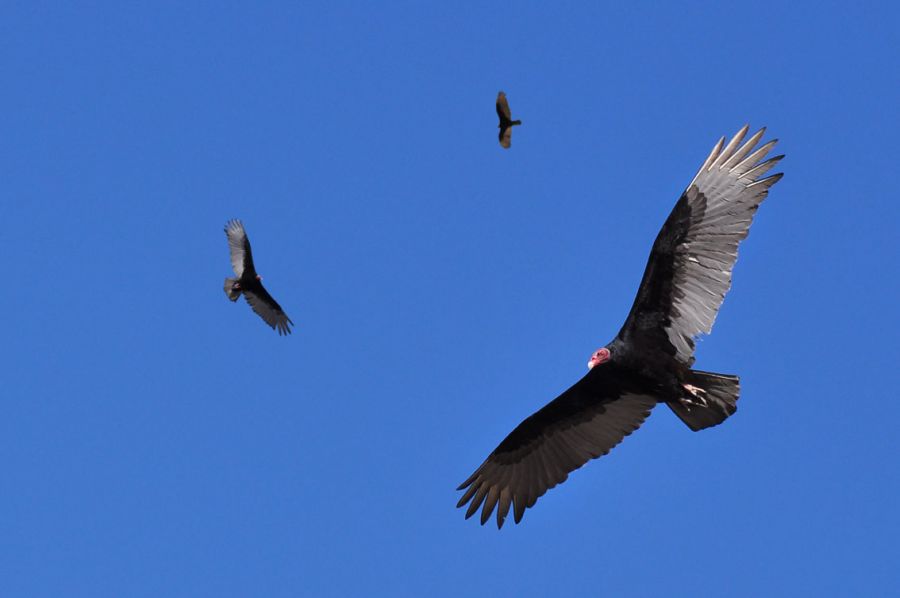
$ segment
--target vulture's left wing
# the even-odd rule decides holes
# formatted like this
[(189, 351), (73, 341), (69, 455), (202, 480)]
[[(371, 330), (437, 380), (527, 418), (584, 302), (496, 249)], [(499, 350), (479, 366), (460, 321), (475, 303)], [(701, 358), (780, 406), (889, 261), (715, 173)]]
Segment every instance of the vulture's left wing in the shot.
[(507, 149), (511, 147), (511, 138), (512, 128), (511, 124), (501, 128), (499, 134), (499, 142), (502, 147)]
[(235, 273), (238, 278), (242, 277), (245, 269), (249, 270), (249, 273), (253, 273), (254, 269), (251, 250), (249, 241), (243, 226), (240, 220), (231, 220), (226, 225), (225, 230), (229, 246), (232, 266)]
[(762, 129), (741, 144), (749, 129), (745, 125), (723, 149), (724, 137), (717, 143), (681, 197), (656, 238), (631, 312), (618, 336), (637, 348), (644, 346), (661, 347), (685, 365), (692, 365), (696, 337), (710, 332), (721, 304), (730, 286), (739, 243), (747, 237), (753, 216), (769, 190), (783, 175), (764, 176), (783, 156), (763, 160), (777, 141), (773, 140), (753, 150), (766, 129)]

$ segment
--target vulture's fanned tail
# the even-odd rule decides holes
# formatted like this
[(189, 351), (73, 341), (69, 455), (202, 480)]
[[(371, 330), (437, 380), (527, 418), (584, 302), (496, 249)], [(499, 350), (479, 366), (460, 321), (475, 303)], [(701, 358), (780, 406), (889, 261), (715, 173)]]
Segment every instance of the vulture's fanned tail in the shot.
[(688, 395), (680, 402), (669, 402), (669, 406), (673, 411), (691, 430), (696, 431), (715, 426), (721, 423), (736, 411), (740, 390), (739, 376), (712, 373), (696, 370), (690, 370), (687, 380), (689, 384), (697, 389), (697, 396)]

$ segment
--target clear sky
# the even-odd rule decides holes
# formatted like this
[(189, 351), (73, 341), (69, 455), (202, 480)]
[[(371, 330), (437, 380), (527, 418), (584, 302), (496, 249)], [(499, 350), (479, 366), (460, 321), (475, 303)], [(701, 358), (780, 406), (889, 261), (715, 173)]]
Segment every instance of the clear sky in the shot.
[[(898, 180), (900, 11), (894, 3), (671, 4), (667, 3), (303, 3), (51, 3), (5, 2), (0, 10), (0, 237), (4, 252), (0, 525), (0, 596), (199, 596), (884, 595), (898, 591), (898, 295)], [(607, 457), (591, 463), (542, 498), (519, 525), (482, 527), (455, 508), (457, 487), (516, 424), (583, 375), (589, 354), (614, 336), (628, 312), (653, 239), (677, 198), (719, 135), (731, 135), (746, 122), (780, 139), (784, 176), (759, 211), (713, 333), (699, 345), (697, 368), (743, 376), (738, 414), (716, 429), (693, 434), (664, 407)], [(265, 283), (296, 324), (294, 335), (282, 338), (221, 291), (230, 266), (223, 226), (230, 217), (244, 220)], [(522, 122), (507, 152), (498, 145), (494, 99), (501, 88)]]

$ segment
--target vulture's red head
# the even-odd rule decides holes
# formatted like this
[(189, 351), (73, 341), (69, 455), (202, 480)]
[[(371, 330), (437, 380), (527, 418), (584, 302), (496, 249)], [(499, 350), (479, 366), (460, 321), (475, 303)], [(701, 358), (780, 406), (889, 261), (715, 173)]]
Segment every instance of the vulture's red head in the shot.
[(594, 352), (591, 357), (587, 365), (589, 369), (591, 369), (596, 366), (600, 364), (604, 363), (610, 359), (610, 351), (605, 347), (603, 347)]

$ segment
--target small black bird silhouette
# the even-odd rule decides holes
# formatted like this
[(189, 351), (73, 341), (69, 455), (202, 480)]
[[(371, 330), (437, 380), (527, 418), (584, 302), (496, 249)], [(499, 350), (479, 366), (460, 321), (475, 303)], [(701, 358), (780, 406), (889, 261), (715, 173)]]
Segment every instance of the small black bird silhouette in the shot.
[(522, 124), (521, 120), (512, 120), (509, 106), (504, 91), (499, 91), (496, 102), (496, 110), (499, 117), (499, 141), (501, 146), (508, 149), (511, 144), (511, 140), (512, 126)]
[(279, 335), (291, 333), (290, 327), (293, 323), (284, 312), (280, 306), (263, 287), (261, 282), (262, 277), (256, 273), (253, 262), (250, 244), (242, 224), (239, 220), (231, 220), (226, 225), (225, 230), (229, 246), (232, 265), (237, 278), (225, 278), (224, 290), (229, 299), (234, 302), (243, 294), (246, 300), (251, 307), (269, 326), (278, 331)]

